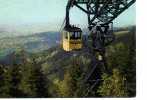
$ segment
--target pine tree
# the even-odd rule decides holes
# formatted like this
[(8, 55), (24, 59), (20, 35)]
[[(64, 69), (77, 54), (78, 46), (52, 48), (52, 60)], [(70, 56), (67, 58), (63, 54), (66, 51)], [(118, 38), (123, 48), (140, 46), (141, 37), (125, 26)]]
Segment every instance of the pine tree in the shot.
[(82, 95), (83, 91), (81, 90), (83, 90), (81, 86), (82, 84), (81, 85), (82, 75), (82, 71), (79, 61), (79, 59), (75, 58), (74, 57), (71, 61), (71, 65), (69, 66), (68, 67), (68, 68), (65, 72), (64, 76), (64, 80), (57, 82), (56, 83), (56, 84), (58, 88), (58, 91), (57, 89), (59, 96), (60, 97), (82, 97), (83, 93)]
[(2, 74), (3, 78), (3, 87), (1, 88), (2, 92), (1, 96), (5, 98), (9, 98), (12, 97), (10, 94), (11, 83), (10, 82), (11, 76), (10, 78), (11, 74), (10, 76), (10, 71), (6, 68), (4, 71), (3, 76)]
[(21, 89), (24, 93), (26, 97), (46, 97), (50, 96), (48, 93), (48, 86), (47, 79), (43, 73), (42, 73), (39, 65), (35, 64), (35, 62), (31, 63), (29, 63), (25, 64), (23, 72), (23, 77), (21, 81), (20, 87)]
[(22, 77), (22, 70), (21, 69), (22, 65), (20, 65), (14, 64), (12, 67), (12, 69), (10, 69), (11, 77), (12, 77), (11, 82), (12, 87), (11, 88), (11, 93), (9, 93), (13, 96), (11, 97), (19, 97), (23, 96), (22, 91), (19, 89), (19, 85)]
[(33, 92), (33, 87), (31, 90), (31, 85), (30, 78), (31, 70), (30, 69), (32, 68), (32, 64), (31, 63), (28, 63), (24, 64), (24, 66), (22, 72), (22, 77), (21, 81), (20, 86), (19, 86), (22, 91), (23, 91), (24, 97), (26, 97), (30, 95), (33, 95), (32, 90)]
[(119, 43), (113, 46), (111, 46), (111, 50), (109, 50), (108, 56), (109, 54), (108, 58), (108, 62), (107, 60), (109, 69), (114, 69), (116, 67), (123, 73), (125, 74), (127, 72), (125, 71), (127, 67), (128, 68), (129, 55), (129, 51), (128, 46), (123, 44), (124, 43)]
[(136, 41), (135, 30), (136, 32), (135, 27), (133, 27), (131, 31), (132, 32), (130, 40), (129, 47), (128, 46), (129, 50), (129, 54), (128, 63), (128, 68), (126, 70), (126, 74), (128, 75), (126, 75), (128, 87), (127, 87), (129, 92), (129, 96), (132, 97), (134, 97), (136, 94)]
[(125, 79), (126, 80), (124, 76), (122, 76), (122, 74), (118, 71), (120, 70), (114, 69), (113, 71), (113, 75), (110, 76), (104, 73), (102, 76), (103, 81), (101, 85), (99, 87), (97, 91), (97, 93), (101, 95), (103, 97), (127, 97), (128, 95), (127, 86), (126, 88), (126, 83)]
[(72, 88), (73, 91), (72, 92), (74, 97), (82, 97), (84, 92), (83, 87), (83, 80), (82, 82), (83, 76), (83, 72), (82, 67), (84, 66), (80, 66), (83, 64), (79, 61), (81, 61), (81, 58), (73, 58), (72, 63), (73, 66), (68, 69), (69, 72), (72, 79), (73, 88), (72, 86), (73, 90)]
[(57, 92), (58, 92), (59, 97), (73, 97), (73, 92), (72, 94), (73, 90), (72, 88), (74, 87), (72, 81), (72, 79), (69, 73), (65, 73), (64, 78), (64, 80), (62, 81), (58, 81), (56, 84), (58, 88)]
[(12, 65), (14, 66), (10, 66), (6, 72), (4, 74), (4, 87), (3, 85), (4, 90), (3, 90), (5, 94), (5, 97), (21, 97), (22, 96), (22, 92), (20, 91), (19, 86), (21, 78), (21, 73), (20, 66), (16, 65)]
[(37, 95), (37, 97), (48, 97), (52, 96), (48, 93), (48, 89), (49, 81), (48, 82), (47, 78), (43, 73), (41, 69), (41, 66), (37, 65), (34, 61), (35, 66), (33, 67), (36, 67), (34, 71), (34, 76), (36, 76), (36, 85), (37, 91), (36, 89)]
[(5, 82), (4, 77), (4, 73), (5, 71), (4, 66), (0, 65), (0, 98), (7, 96), (6, 95), (4, 89)]
[[(109, 69), (111, 69), (115, 68), (120, 69), (118, 70), (122, 72), (121, 73), (125, 75), (127, 84), (128, 95), (132, 97), (136, 95), (136, 62), (135, 64), (136, 60), (136, 57), (135, 52), (136, 54), (135, 45), (135, 38), (134, 34), (135, 36), (134, 32), (131, 37), (133, 37), (129, 40), (131, 41), (126, 45), (122, 43), (117, 44), (110, 48), (112, 49), (109, 52), (108, 61)], [(114, 67), (115, 66), (117, 67)]]

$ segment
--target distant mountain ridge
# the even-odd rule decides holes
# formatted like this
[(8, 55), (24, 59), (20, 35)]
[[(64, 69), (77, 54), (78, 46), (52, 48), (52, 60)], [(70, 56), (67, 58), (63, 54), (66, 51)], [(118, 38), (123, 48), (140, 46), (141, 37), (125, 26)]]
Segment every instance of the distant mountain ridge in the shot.
[[(12, 36), (6, 37), (1, 37), (1, 32), (0, 35), (0, 58), (1, 58), (12, 53), (13, 51), (17, 51), (15, 52), (22, 50), (22, 49), (26, 51), (27, 52), (34, 53), (41, 52), (45, 50), (47, 50), (53, 46), (54, 46), (58, 45), (61, 40), (61, 34), (59, 32), (55, 32), (51, 31), (53, 32), (46, 32), (36, 33), (24, 36), (17, 36), (13, 37), (15, 36), (10, 37)], [(128, 30), (132, 30), (133, 27), (135, 28), (135, 26), (132, 26), (130, 27), (114, 28), (114, 32)], [(87, 29), (83, 29), (83, 32), (85, 32), (85, 36), (87, 34), (89, 33), (86, 33), (87, 31)]]

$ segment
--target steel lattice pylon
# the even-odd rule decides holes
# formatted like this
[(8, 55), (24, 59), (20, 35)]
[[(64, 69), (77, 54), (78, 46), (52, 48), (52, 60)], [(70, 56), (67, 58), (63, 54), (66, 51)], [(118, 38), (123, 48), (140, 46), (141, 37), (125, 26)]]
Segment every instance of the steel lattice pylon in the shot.
[[(127, 9), (133, 4), (134, 4), (136, 0), (68, 0), (68, 2), (66, 8), (66, 23), (65, 27), (69, 27), (70, 25), (69, 12), (71, 7), (75, 6), (87, 14), (88, 22), (88, 28), (89, 28), (93, 43), (92, 42), (93, 49), (94, 59), (91, 66), (92, 68), (91, 70), (87, 76), (84, 81), (85, 82), (89, 83), (91, 86), (86, 94), (87, 97), (88, 95), (88, 93), (99, 83), (100, 79), (101, 78), (96, 76), (100, 76), (96, 74), (99, 73), (100, 73), (99, 67), (104, 67), (105, 71), (107, 71), (108, 73), (107, 66), (107, 65), (105, 57), (105, 47), (111, 43), (114, 39), (113, 31), (113, 20), (116, 18), (123, 12)], [(102, 59), (100, 60), (95, 58), (97, 57), (95, 56), (98, 51)]]

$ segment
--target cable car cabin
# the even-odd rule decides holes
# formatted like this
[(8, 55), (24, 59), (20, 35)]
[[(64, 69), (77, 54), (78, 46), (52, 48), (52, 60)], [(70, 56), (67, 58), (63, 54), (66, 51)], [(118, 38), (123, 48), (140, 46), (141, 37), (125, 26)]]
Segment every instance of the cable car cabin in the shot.
[(63, 49), (66, 51), (78, 50), (82, 48), (82, 32), (80, 28), (74, 27), (69, 28), (67, 29), (68, 28), (64, 29), (63, 34)]

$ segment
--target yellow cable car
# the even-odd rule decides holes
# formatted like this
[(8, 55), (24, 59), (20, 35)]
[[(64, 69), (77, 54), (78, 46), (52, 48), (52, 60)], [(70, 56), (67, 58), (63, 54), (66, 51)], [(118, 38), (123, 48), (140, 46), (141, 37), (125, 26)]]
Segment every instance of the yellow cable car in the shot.
[(66, 51), (78, 50), (82, 48), (82, 32), (80, 28), (74, 27), (70, 27), (72, 28), (67, 28), (63, 30), (62, 35), (63, 49)]

